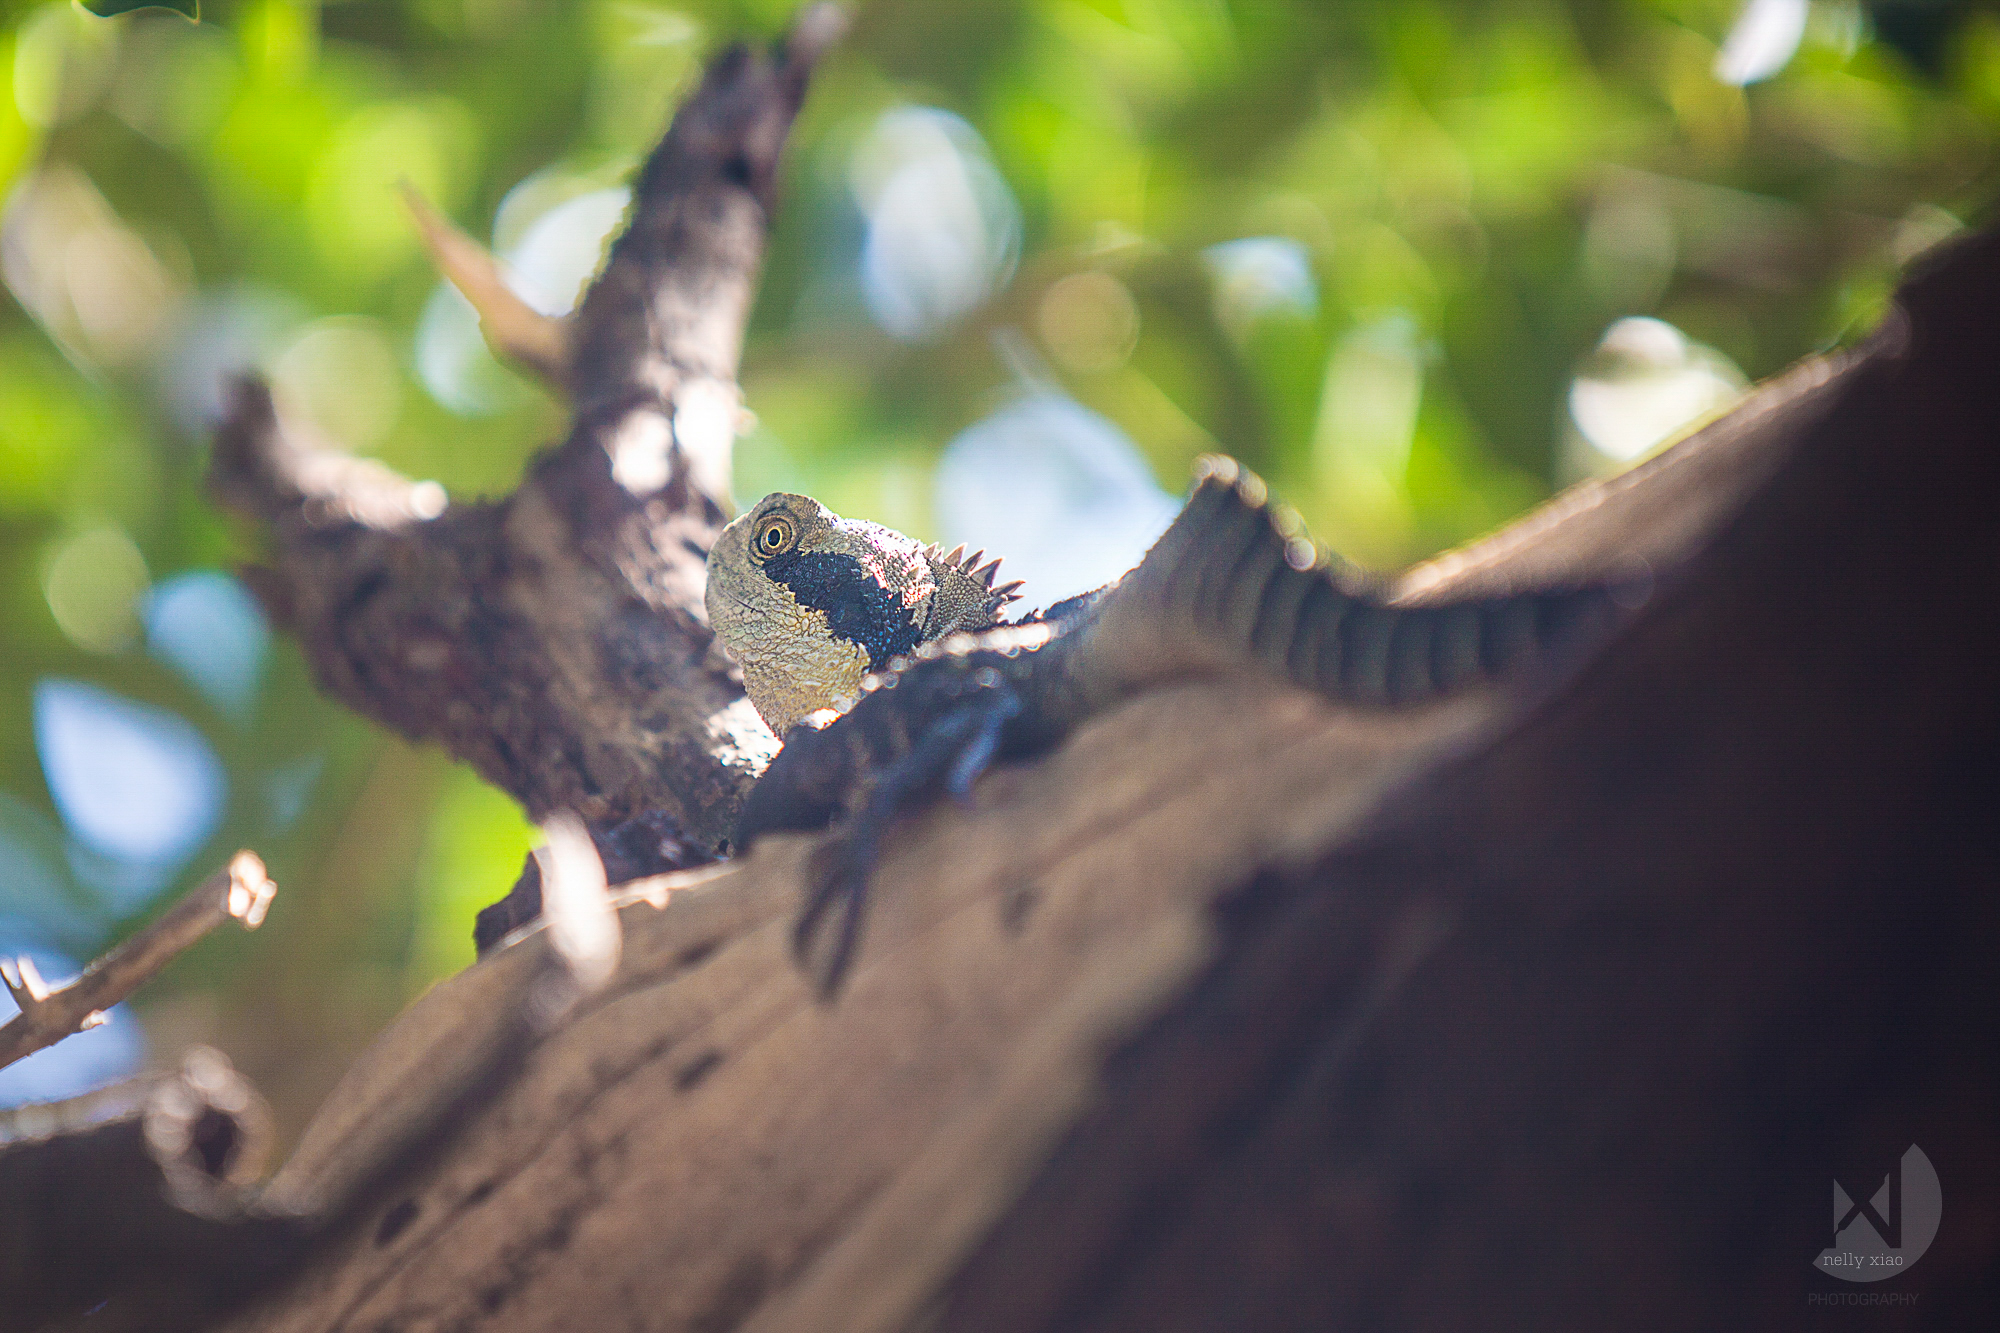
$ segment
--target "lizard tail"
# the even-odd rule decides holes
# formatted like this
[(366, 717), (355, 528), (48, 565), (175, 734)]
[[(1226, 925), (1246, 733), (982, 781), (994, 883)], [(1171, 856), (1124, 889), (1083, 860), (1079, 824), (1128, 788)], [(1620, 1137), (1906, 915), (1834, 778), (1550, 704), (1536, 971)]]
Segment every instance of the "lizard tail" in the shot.
[(1228, 458), (1207, 457), (1197, 465), (1197, 483), (1184, 510), (1139, 566), (1107, 595), (1090, 647), (1093, 674), (1115, 656), (1121, 693), (1169, 675), (1206, 673), (1255, 664), (1330, 698), (1377, 705), (1418, 702), (1497, 676), (1593, 624), (1606, 624), (1617, 610), (1612, 588), (1600, 585), (1423, 605), (1390, 604), (1353, 573), (1327, 561), (1284, 515), (1270, 507), (1264, 482)]

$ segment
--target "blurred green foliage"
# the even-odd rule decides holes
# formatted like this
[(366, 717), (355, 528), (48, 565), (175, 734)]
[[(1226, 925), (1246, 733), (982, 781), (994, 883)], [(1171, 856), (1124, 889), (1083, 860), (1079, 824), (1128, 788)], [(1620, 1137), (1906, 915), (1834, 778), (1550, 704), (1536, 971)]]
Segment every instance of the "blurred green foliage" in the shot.
[[(1173, 491), (1197, 452), (1220, 447), (1257, 466), (1331, 544), (1368, 563), (1400, 563), (1491, 528), (1591, 465), (1567, 409), (1572, 382), (1614, 320), (1654, 315), (1752, 380), (1867, 327), (1907, 257), (1986, 211), (2000, 126), (2000, 18), (1970, 5), (1813, 0), (1783, 67), (1745, 87), (1718, 78), (1718, 56), (1742, 9), (1734, 0), (1350, 0), (879, 0), (822, 72), (796, 133), (743, 380), (759, 424), (740, 447), (739, 496), (807, 489), (841, 509), (933, 536), (929, 472), (942, 445), (1034, 375), (1117, 423)], [(453, 313), (391, 188), (405, 178), (473, 234), (512, 248), (551, 207), (619, 182), (720, 43), (780, 33), (793, 7), (778, 0), (672, 4), (627, 0), (216, 0), (196, 25), (164, 12), (100, 20), (65, 2), (0, 7), (0, 191), (10, 192), (0, 344), (0, 791), (72, 918), (65, 947), (86, 953), (147, 907), (111, 897), (67, 854), (32, 715), (38, 680), (81, 679), (192, 720), (229, 775), (220, 822), (175, 886), (249, 844), (269, 859), (282, 892), (264, 934), (210, 943), (175, 967), (143, 1007), (158, 1044), (215, 1039), (273, 1091), (294, 1127), (358, 1043), (413, 992), (469, 961), (472, 910), (506, 890), (531, 836), (515, 808), (461, 768), (388, 739), (317, 695), (296, 649), (278, 636), (243, 708), (191, 683), (140, 612), (170, 575), (230, 566), (252, 543), (206, 503), (199, 482), (215, 376), (233, 360), (261, 365), (327, 434), (462, 495), (501, 493), (564, 422), (561, 406), (440, 334)], [(897, 338), (872, 317), (861, 278), (871, 137), (897, 106), (941, 108), (969, 162), (989, 159), (1019, 226), (994, 242), (991, 298)], [(0, 915), (33, 916), (0, 885)]]

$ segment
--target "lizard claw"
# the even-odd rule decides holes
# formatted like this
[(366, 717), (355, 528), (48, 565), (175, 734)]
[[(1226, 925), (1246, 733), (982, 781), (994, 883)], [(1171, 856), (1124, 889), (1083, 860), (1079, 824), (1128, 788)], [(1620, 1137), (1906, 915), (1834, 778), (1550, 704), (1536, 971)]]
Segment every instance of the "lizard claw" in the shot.
[(969, 731), (946, 773), (945, 786), (950, 795), (961, 804), (969, 804), (972, 786), (990, 766), (998, 750), (1006, 724), (1022, 711), (1022, 703), (1012, 690), (998, 690), (973, 710)]

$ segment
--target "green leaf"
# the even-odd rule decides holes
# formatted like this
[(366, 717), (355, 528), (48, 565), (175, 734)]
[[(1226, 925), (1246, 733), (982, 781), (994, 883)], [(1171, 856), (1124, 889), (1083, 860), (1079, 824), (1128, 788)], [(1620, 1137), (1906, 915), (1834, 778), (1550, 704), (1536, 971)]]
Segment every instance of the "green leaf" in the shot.
[(83, 8), (98, 17), (109, 18), (129, 13), (151, 9), (169, 10), (180, 14), (191, 22), (199, 22), (199, 0), (79, 0)]

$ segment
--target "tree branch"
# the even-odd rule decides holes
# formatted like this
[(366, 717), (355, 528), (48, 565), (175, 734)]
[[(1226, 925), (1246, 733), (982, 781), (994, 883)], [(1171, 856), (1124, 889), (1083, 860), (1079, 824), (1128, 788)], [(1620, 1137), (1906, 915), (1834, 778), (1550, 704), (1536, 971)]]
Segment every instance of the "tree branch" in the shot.
[[(1913, 1143), (1949, 1165), (1945, 1229), (1897, 1289), (1905, 1327), (1981, 1327), (1992, 1318), (1995, 1242), (2000, 1152), (1986, 1127), (2000, 1115), (2000, 1024), (1987, 1000), (2000, 933), (1994, 801), (2000, 782), (1989, 610), (2000, 597), (2000, 459), (1993, 447), (2000, 337), (2000, 235), (1988, 232), (1933, 256), (1874, 339), (1780, 411), (1773, 470), (1616, 640), (1486, 741), (1390, 792), (1370, 818), (1311, 862), (1264, 868), (1223, 918), (1216, 958), (1164, 1015), (1104, 1066), (1105, 1089), (928, 1311), (939, 1327), (967, 1330), (1377, 1328), (1799, 1326), (1815, 1297), (1854, 1289), (1813, 1266), (1828, 1241), (1827, 1180), (1880, 1181)], [(1753, 400), (1730, 419), (1756, 430), (1772, 404)]]
[[(1970, 998), (1997, 943), (1988, 803), (1999, 730), (1969, 608), (1993, 598), (1991, 322), (2000, 240), (1970, 246), (1862, 353), (1803, 370), (1676, 450), (1492, 538), (1465, 566), (1506, 585), (1524, 568), (1654, 568), (1660, 591), (1611, 642), (1535, 681), (1408, 711), (1342, 708), (1283, 688), (1207, 682), (1153, 692), (1095, 720), (1049, 758), (982, 781), (971, 810), (945, 805), (901, 826), (886, 845), (863, 954), (838, 1004), (820, 1004), (792, 961), (788, 933), (814, 840), (779, 837), (736, 864), (626, 886), (619, 964), (601, 990), (582, 988), (544, 930), (530, 932), (413, 1005), (342, 1081), (288, 1163), (203, 1262), (291, 1218), (308, 1264), (231, 1314), (225, 1327), (283, 1333), (411, 1324), (861, 1330), (950, 1327), (1224, 1327), (1241, 1325), (1491, 1322), (1479, 1291), (1528, 1291), (1550, 1320), (1604, 1291), (1638, 1291), (1681, 1324), (1718, 1296), (1782, 1319), (1821, 1230), (1774, 1182), (1823, 1200), (1827, 1154), (1878, 1122), (1953, 1148), (1963, 1217), (1992, 1207), (1992, 1153), (1966, 1149), (1964, 1127), (1991, 1119), (1993, 1024)], [(120, 1281), (96, 1320), (159, 1329), (160, 1291)], [(1987, 1262), (1974, 1240), (1943, 1238), (1929, 1265), (1948, 1289)], [(1700, 1242), (1782, 1214), (1756, 1252), (1713, 1264)], [(1669, 1178), (1677, 1160), (1723, 1163), (1690, 1191)], [(1928, 504), (1882, 503), (1916, 485)], [(181, 1323), (218, 1318), (214, 1296)]]
[(257, 383), (240, 385), (217, 439), (210, 478), (217, 496), (269, 532), (270, 560), (245, 575), (278, 621), (296, 630), (323, 686), (353, 708), (413, 738), (437, 740), (520, 800), (537, 821), (569, 808), (596, 832), (641, 815), (672, 821), (689, 858), (702, 859), (721, 844), (749, 782), (777, 749), (704, 624), (704, 557), (729, 508), (729, 457), (740, 405), (734, 375), (761, 257), (780, 151), (814, 63), (839, 27), (837, 12), (822, 7), (802, 16), (783, 55), (773, 58), (734, 48), (717, 59), (639, 175), (631, 222), (573, 319), (565, 378), (576, 403), (569, 437), (534, 463), (516, 492), (495, 504), (446, 504), (441, 490), (301, 438)]
[(159, 972), (170, 961), (226, 920), (236, 919), (248, 931), (260, 926), (275, 890), (259, 857), (247, 850), (238, 852), (224, 868), (214, 873), (139, 932), (92, 963), (77, 979), (51, 992), (28, 956), (0, 961), (0, 977), (22, 1012), (0, 1028), (0, 1068), (103, 1022), (106, 1012)]

